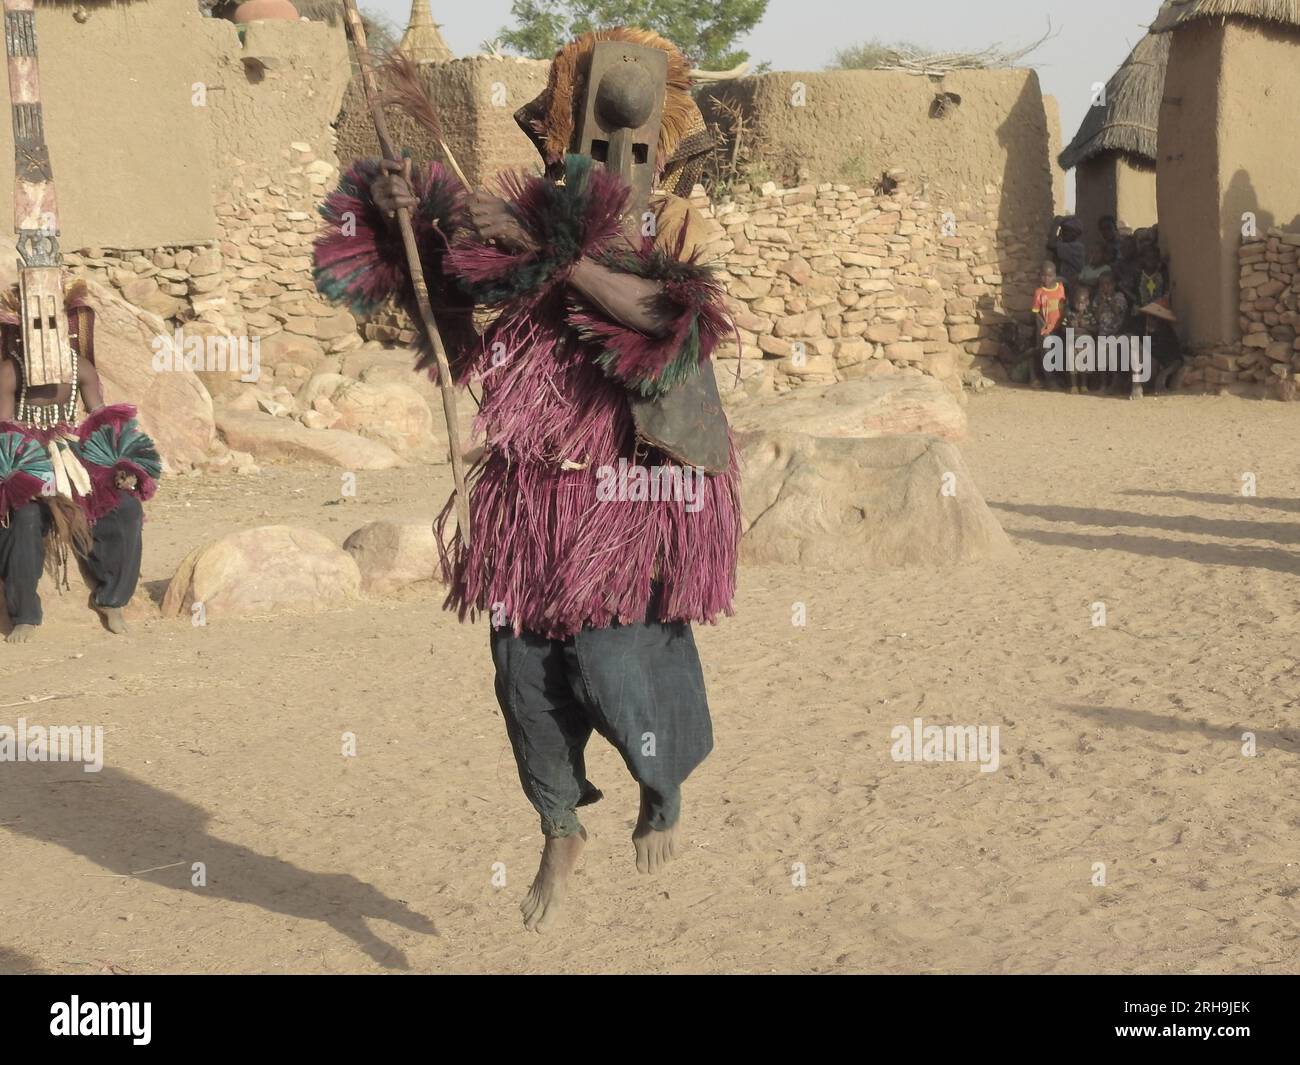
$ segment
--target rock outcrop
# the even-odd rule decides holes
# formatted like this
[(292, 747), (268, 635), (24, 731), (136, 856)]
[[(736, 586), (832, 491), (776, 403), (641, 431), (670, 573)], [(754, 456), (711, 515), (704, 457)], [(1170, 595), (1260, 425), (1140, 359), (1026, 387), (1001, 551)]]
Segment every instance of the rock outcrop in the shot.
[(324, 464), (350, 470), (381, 470), (402, 465), (402, 460), (385, 444), (343, 430), (328, 428), (311, 428), (292, 418), (263, 412), (222, 408), (217, 413), (217, 426), (230, 447), (251, 454), (260, 462)]
[(779, 431), (801, 433), (821, 437), (876, 437), (907, 434), (934, 435), (950, 441), (962, 439), (967, 433), (967, 414), (955, 394), (933, 377), (888, 375), (816, 387), (805, 387), (790, 394), (751, 401), (732, 408), (729, 417), (735, 430)]
[(745, 526), (740, 555), (745, 562), (801, 565), (822, 570), (945, 565), (1013, 556), (1011, 543), (974, 484), (957, 449), (947, 441), (925, 436), (892, 436), (873, 439), (813, 437), (805, 434), (756, 432), (740, 435)]

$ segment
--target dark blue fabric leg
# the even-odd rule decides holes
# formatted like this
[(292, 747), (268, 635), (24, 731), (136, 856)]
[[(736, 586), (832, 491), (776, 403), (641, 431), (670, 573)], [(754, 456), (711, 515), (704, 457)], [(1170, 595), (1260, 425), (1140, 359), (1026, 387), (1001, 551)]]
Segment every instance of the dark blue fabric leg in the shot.
[(107, 607), (123, 607), (131, 600), (138, 582), (141, 562), (143, 510), (139, 499), (130, 492), (119, 490), (117, 506), (97, 521), (92, 529), (93, 539), (92, 549), (85, 561), (96, 582), (94, 601), (97, 605)]
[(702, 670), (689, 624), (649, 622), (584, 631), (565, 643), (564, 652), (571, 685), (582, 701), (593, 726), (618, 749), (634, 778), (642, 785), (651, 828), (661, 830), (673, 826), (680, 815), (680, 785), (711, 751), (713, 739)]
[(586, 779), (584, 750), (592, 730), (571, 689), (565, 671), (562, 643), (528, 633), (516, 636), (508, 630), (492, 630), (491, 647), (496, 672), (495, 687), (525, 794), (540, 815), (543, 834), (550, 836), (569, 836), (582, 830), (575, 808), (601, 795)]
[(45, 558), (43, 538), (48, 519), (45, 509), (40, 503), (33, 501), (12, 511), (7, 527), (0, 527), (0, 580), (3, 584), (6, 610), (13, 625), (40, 625), (43, 619), (42, 606), (37, 589)]

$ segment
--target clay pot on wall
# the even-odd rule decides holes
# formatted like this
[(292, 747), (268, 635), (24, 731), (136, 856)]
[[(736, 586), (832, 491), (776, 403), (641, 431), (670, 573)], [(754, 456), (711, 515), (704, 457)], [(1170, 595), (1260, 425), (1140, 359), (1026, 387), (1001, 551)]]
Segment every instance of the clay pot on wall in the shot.
[(236, 7), (230, 18), (236, 23), (247, 23), (259, 20), (298, 20), (301, 16), (290, 0), (248, 0)]

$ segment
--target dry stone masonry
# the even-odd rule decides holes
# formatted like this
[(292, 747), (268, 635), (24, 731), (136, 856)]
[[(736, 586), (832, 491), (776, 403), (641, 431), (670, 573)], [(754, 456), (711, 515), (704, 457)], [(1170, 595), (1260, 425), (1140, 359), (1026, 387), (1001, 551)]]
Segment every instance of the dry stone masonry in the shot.
[(1273, 228), (1265, 236), (1244, 242), (1238, 250), (1241, 342), (1238, 348), (1194, 356), (1186, 383), (1220, 389), (1236, 386), (1264, 386), (1267, 394), (1286, 399), (1297, 399), (1296, 373), (1300, 371), (1300, 340), (1297, 336), (1300, 319), (1297, 305), (1300, 298), (1300, 233)]
[[(723, 268), (739, 332), (740, 377), (748, 394), (780, 393), (803, 386), (881, 375), (931, 376), (956, 394), (985, 382), (982, 371), (1001, 374), (999, 359), (1011, 357), (1005, 342), (1010, 321), (1028, 314), (1040, 254), (1032, 221), (1019, 230), (1011, 219), (998, 226), (999, 187), (990, 183), (981, 202), (938, 203), (919, 197), (902, 178), (888, 193), (836, 183), (805, 184), (783, 190), (769, 183), (725, 203), (711, 206), (697, 187), (694, 203), (712, 225), (706, 254)], [(723, 360), (737, 357), (734, 344), (717, 353)], [(724, 364), (722, 377), (736, 370)]]

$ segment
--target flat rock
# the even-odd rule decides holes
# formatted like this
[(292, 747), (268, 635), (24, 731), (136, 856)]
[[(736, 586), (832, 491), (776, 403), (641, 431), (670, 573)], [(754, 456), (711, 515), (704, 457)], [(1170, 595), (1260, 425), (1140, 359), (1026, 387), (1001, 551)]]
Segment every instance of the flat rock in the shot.
[(354, 531), (344, 542), (343, 549), (353, 557), (360, 571), (363, 591), (370, 595), (386, 595), (413, 584), (435, 580), (438, 575), (438, 558), (437, 543), (431, 523), (406, 523), (384, 520), (370, 523)]
[(955, 445), (931, 436), (907, 435), (873, 438), (821, 438), (790, 432), (750, 432), (737, 436), (741, 454), (744, 516), (741, 558), (748, 563), (792, 564), (829, 570), (946, 565), (1015, 556), (1013, 546), (973, 482)]
[(728, 411), (734, 429), (800, 433), (821, 437), (847, 437), (874, 438), (905, 434), (933, 435), (946, 440), (961, 440), (967, 433), (967, 417), (956, 395), (935, 378), (892, 374), (840, 382), (826, 386), (801, 388), (792, 393), (740, 404)]
[[(181, 562), (163, 597), (162, 616), (209, 620), (224, 617), (270, 614), (285, 611), (316, 613), (358, 598), (361, 575), (351, 555), (317, 532), (278, 524), (243, 530), (223, 537), (194, 550)], [(201, 603), (201, 614), (193, 608)]]
[(261, 412), (223, 408), (217, 412), (217, 426), (229, 447), (251, 454), (259, 462), (298, 462), (328, 465), (350, 470), (374, 470), (391, 468), (402, 465), (402, 459), (384, 444), (341, 429), (310, 429), (291, 418), (278, 418)]

